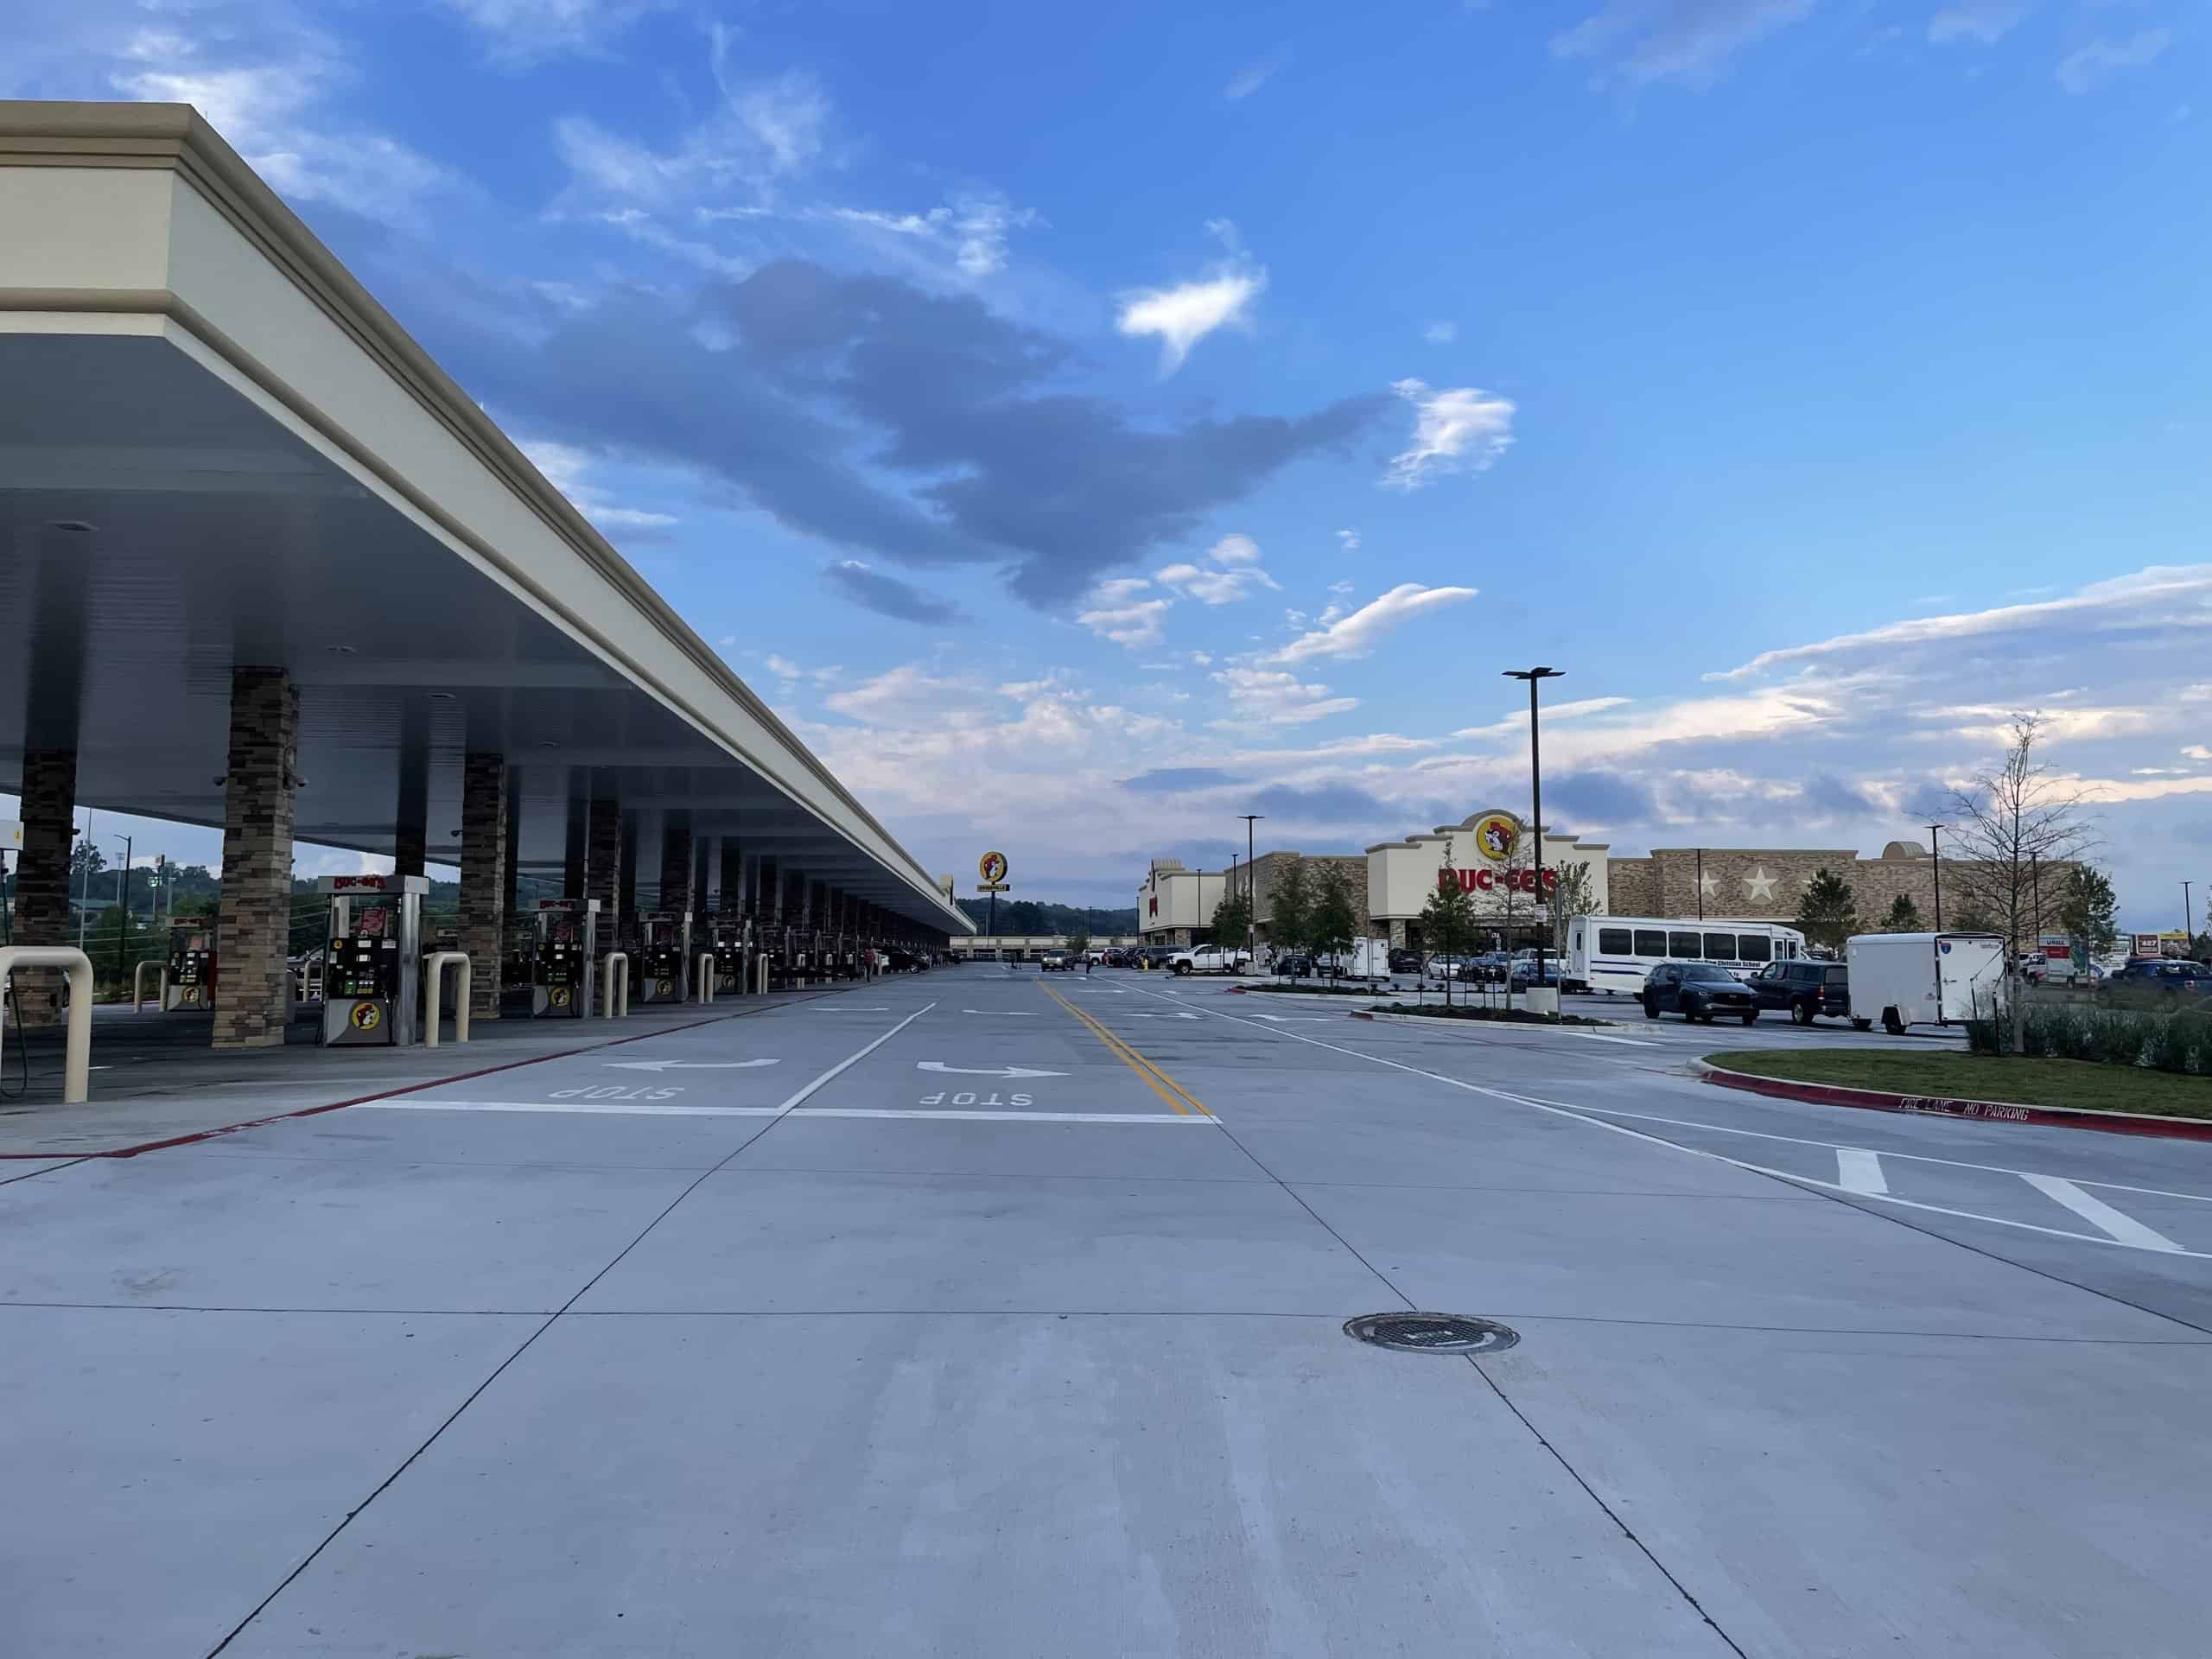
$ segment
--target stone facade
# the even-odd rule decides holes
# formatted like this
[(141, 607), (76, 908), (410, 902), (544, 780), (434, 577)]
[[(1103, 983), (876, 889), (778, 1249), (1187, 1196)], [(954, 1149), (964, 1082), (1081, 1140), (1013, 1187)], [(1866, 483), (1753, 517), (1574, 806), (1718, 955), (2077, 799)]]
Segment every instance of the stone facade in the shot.
[[(1808, 883), (1824, 868), (1850, 885), (1861, 930), (1878, 929), (1898, 894), (1910, 895), (1927, 928), (1936, 925), (1936, 871), (1926, 848), (1915, 841), (1890, 842), (1878, 858), (1863, 858), (1853, 849), (1659, 849), (1643, 858), (1616, 858), (1610, 862), (1610, 912), (1615, 915), (1763, 920), (1793, 925)], [(1955, 926), (1978, 887), (1988, 885), (1983, 865), (1947, 857), (1941, 861), (1944, 919)], [(2070, 864), (2055, 861), (2042, 872), (2047, 917), (2056, 907), (2056, 893)]]
[(213, 1047), (239, 1048), (283, 1046), (291, 1008), (288, 970), (299, 696), (283, 669), (245, 667), (232, 670), (220, 910), (217, 931), (217, 977)]
[(680, 915), (694, 910), (692, 880), (694, 873), (692, 820), (689, 810), (672, 809), (664, 814), (658, 909)]
[(611, 797), (595, 796), (589, 800), (585, 837), (584, 897), (600, 901), (603, 938), (611, 943), (616, 906), (620, 887), (621, 815), (619, 802)]
[[(29, 946), (69, 946), (77, 943), (71, 924), (71, 858), (74, 840), (73, 803), (78, 758), (74, 749), (26, 748), (23, 758), (21, 815), (24, 824), (22, 846), (16, 860), (17, 882), (14, 923), (16, 944)], [(9, 1014), (28, 1027), (53, 1025), (60, 1020), (60, 992), (66, 978), (58, 969), (23, 969), (11, 977), (17, 1008)]]
[(460, 947), (470, 957), (470, 1014), (474, 1020), (500, 1018), (505, 932), (512, 901), (508, 836), (510, 820), (509, 778), (505, 755), (499, 751), (471, 752), (464, 756), (459, 910)]

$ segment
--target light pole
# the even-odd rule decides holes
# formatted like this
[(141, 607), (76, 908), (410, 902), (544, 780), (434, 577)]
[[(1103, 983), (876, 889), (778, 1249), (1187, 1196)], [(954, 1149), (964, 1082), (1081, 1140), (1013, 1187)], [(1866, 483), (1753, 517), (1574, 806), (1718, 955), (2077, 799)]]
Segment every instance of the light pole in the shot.
[(1942, 918), (1941, 900), (1940, 843), (1938, 838), (1942, 824), (1939, 823), (1928, 824), (1931, 837), (1930, 852), (1934, 886), (1934, 930), (1941, 933), (1942, 927)]
[[(1543, 826), (1541, 803), (1541, 772), (1538, 708), (1540, 683), (1544, 679), (1563, 677), (1564, 671), (1543, 664), (1526, 671), (1503, 671), (1503, 677), (1524, 680), (1529, 685), (1530, 705), (1533, 864), (1535, 890), (1532, 898), (1533, 907), (1545, 910), (1544, 922), (1537, 927), (1535, 970), (1532, 988), (1541, 993), (1544, 988), (1544, 931), (1548, 924), (1548, 911), (1545, 905), (1541, 842)], [(1552, 1011), (1556, 1015), (1556, 1001), (1552, 1002)]]
[(1695, 849), (1697, 897), (1696, 901), (1698, 917), (1701, 923), (1705, 917), (1702, 906), (1704, 882), (1702, 862), (1702, 848)]
[(79, 886), (79, 931), (78, 948), (82, 950), (85, 944), (88, 907), (91, 867), (90, 850), (95, 847), (92, 833), (92, 813), (87, 810), (83, 837), (89, 849)]
[(1266, 815), (1247, 814), (1238, 816), (1248, 824), (1247, 877), (1248, 944), (1248, 969), (1256, 965), (1256, 893), (1255, 868), (1254, 863), (1255, 823)]
[(130, 918), (128, 881), (133, 854), (134, 840), (131, 836), (122, 836), (125, 848), (125, 855), (118, 879), (118, 936), (117, 963), (118, 979), (124, 974)]
[(2182, 883), (2184, 893), (2184, 934), (2183, 950), (2185, 956), (2194, 955), (2195, 937), (2190, 895), (2192, 882), (2185, 880)]

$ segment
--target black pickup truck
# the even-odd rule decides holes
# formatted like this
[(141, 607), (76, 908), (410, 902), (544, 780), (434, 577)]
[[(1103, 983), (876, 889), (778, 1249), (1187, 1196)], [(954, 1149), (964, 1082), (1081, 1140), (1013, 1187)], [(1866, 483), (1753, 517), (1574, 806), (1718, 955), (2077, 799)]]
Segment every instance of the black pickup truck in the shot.
[(1809, 1025), (1818, 1017), (1849, 1018), (1848, 969), (1844, 964), (1803, 959), (1770, 962), (1746, 981), (1759, 1008), (1787, 1011), (1796, 1024)]

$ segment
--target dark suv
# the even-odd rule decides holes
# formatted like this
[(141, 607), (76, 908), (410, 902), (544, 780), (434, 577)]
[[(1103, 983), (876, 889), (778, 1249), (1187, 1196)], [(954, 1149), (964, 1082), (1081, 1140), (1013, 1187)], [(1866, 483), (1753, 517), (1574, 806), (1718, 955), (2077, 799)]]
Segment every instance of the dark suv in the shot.
[(1849, 1018), (1848, 970), (1845, 965), (1802, 959), (1770, 962), (1746, 982), (1759, 1009), (1786, 1010), (1796, 1024), (1808, 1025), (1818, 1017)]
[(1725, 969), (1713, 963), (1669, 962), (1655, 967), (1648, 976), (1640, 998), (1647, 1019), (1656, 1020), (1662, 1012), (1680, 1012), (1688, 1021), (1712, 1022), (1720, 1014), (1738, 1018), (1747, 1026), (1756, 1021), (1758, 1009), (1751, 990)]

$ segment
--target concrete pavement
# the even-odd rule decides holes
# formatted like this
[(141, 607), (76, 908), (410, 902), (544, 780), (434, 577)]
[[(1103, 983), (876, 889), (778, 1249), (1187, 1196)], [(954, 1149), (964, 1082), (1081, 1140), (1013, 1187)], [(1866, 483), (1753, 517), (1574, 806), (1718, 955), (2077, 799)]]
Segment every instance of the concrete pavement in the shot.
[[(1085, 978), (976, 965), (938, 970), (122, 1160), (0, 1166), (0, 1448), (20, 1487), (0, 1526), (20, 1650), (41, 1655), (1434, 1654), (2197, 1655), (2212, 1598), (2196, 1564), (2212, 1456), (2196, 1427), (2212, 1374), (2212, 1147), (1814, 1108), (1699, 1086), (1681, 1061), (1745, 1036), (1633, 1022), (1605, 1034), (1358, 1022), (1332, 1008), (1105, 969)], [(1377, 1351), (1341, 1333), (1346, 1318), (1411, 1306), (1505, 1321), (1521, 1344), (1479, 1361)], [(1754, 1042), (1806, 1040), (1763, 1020)]]

